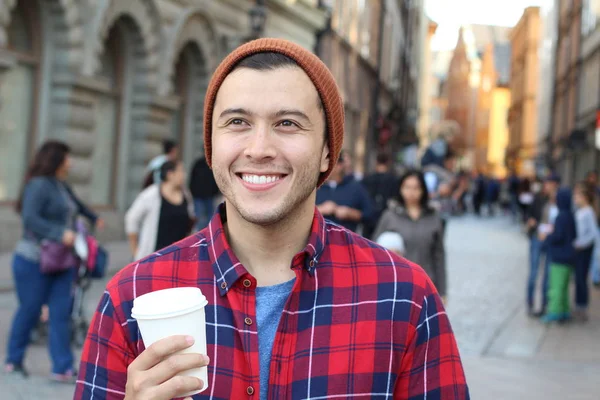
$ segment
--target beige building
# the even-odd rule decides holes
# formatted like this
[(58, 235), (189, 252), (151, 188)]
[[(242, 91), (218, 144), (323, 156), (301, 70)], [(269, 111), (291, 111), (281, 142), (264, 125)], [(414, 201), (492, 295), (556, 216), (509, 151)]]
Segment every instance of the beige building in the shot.
[(434, 87), (437, 83), (438, 79), (434, 76), (432, 69), (432, 59), (431, 42), (438, 26), (434, 21), (428, 19), (422, 28), (425, 32), (423, 34), (423, 43), (421, 55), (421, 66), (419, 85), (419, 117), (418, 128), (419, 144), (421, 148), (426, 148), (431, 143), (431, 137), (430, 132), (432, 121), (432, 105), (436, 97), (436, 91)]
[(477, 132), (481, 130), (482, 120), (489, 121), (489, 115), (481, 116), (478, 108), (490, 102), (478, 99), (484, 86), (494, 87), (494, 82), (484, 85), (483, 75), (491, 71), (483, 71), (483, 59), (487, 45), (492, 45), (489, 63), (491, 69), (501, 82), (507, 82), (510, 65), (507, 55), (509, 27), (470, 24), (461, 26), (457, 44), (452, 55), (448, 71), (444, 96), (447, 98), (445, 120), (454, 121), (458, 127), (457, 132), (451, 140), (449, 145), (460, 155), (460, 163), (462, 167), (469, 169), (481, 167), (485, 162), (485, 155), (480, 152), (478, 166), (477, 137)]
[[(0, 226), (0, 251), (10, 250), (20, 234), (20, 220), (12, 210), (19, 193), (25, 171), (33, 153), (40, 143), (51, 138), (65, 140), (72, 148), (73, 167), (70, 180), (79, 195), (102, 214), (108, 223), (107, 236), (112, 240), (122, 237), (122, 215), (140, 189), (146, 162), (160, 152), (161, 139), (173, 137), (181, 143), (183, 160), (188, 167), (202, 151), (203, 101), (206, 87), (212, 72), (223, 56), (233, 47), (245, 40), (251, 32), (249, 13), (256, 2), (246, 0), (0, 0)], [(290, 39), (312, 50), (316, 46), (317, 34), (326, 26), (327, 12), (314, 0), (270, 0), (266, 2), (266, 23), (262, 34)]]
[(510, 37), (512, 49), (511, 60), (511, 104), (509, 116), (510, 141), (507, 158), (510, 166), (515, 169), (518, 174), (530, 176), (535, 173), (535, 161), (538, 154), (538, 107), (539, 59), (538, 52), (541, 30), (540, 11), (539, 7), (530, 7), (525, 9), (523, 15), (511, 32)]

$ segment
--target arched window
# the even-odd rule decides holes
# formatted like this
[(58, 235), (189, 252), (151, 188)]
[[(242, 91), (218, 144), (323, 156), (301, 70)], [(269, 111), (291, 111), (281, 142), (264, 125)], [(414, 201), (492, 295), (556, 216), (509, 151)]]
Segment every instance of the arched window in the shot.
[(178, 141), (180, 148), (180, 156), (188, 170), (195, 158), (202, 150), (202, 108), (207, 77), (204, 61), (200, 50), (197, 44), (191, 42), (183, 47), (178, 58), (173, 79), (174, 94), (178, 97), (180, 106), (173, 115), (171, 127), (171, 135)]
[(95, 143), (93, 157), (93, 173), (90, 188), (92, 201), (95, 205), (108, 206), (114, 206), (116, 202), (116, 184), (118, 144), (120, 135), (119, 122), (119, 117), (123, 93), (125, 69), (124, 49), (125, 33), (119, 23), (114, 25), (109, 33), (104, 46), (104, 51), (101, 56), (101, 68), (99, 72), (99, 79), (104, 83), (105, 91), (97, 98)]
[(0, 83), (0, 202), (11, 202), (17, 199), (30, 156), (34, 148), (34, 133), (36, 129), (37, 105), (37, 84), (39, 77), (42, 52), (39, 11), (37, 0), (20, 0), (12, 11), (8, 28), (8, 50), (17, 60), (17, 64), (5, 72)]

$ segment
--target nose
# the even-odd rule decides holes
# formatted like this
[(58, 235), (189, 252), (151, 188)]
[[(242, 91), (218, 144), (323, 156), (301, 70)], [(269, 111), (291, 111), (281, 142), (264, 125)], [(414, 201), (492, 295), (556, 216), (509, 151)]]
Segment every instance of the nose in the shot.
[(255, 129), (249, 137), (247, 145), (244, 154), (247, 158), (256, 161), (268, 160), (276, 157), (276, 148), (273, 142), (273, 136), (269, 124), (258, 124)]

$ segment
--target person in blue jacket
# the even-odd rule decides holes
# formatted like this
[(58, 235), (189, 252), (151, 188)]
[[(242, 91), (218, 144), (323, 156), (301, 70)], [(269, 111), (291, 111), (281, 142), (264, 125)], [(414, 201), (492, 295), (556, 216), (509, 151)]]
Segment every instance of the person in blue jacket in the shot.
[(39, 319), (42, 306), (48, 304), (50, 316), (49, 321), (49, 351), (52, 363), (52, 381), (67, 383), (75, 383), (77, 374), (74, 368), (74, 356), (70, 346), (71, 326), (72, 289), (75, 275), (75, 265), (65, 265), (64, 270), (50, 274), (41, 272), (41, 241), (48, 240), (61, 243), (69, 247), (74, 246), (76, 221), (79, 215), (86, 217), (92, 224), (101, 229), (104, 223), (96, 214), (80, 201), (67, 183), (67, 179), (71, 163), (70, 158), (70, 149), (65, 143), (57, 141), (48, 141), (41, 146), (35, 156), (26, 176), (23, 190), (17, 204), (17, 210), (21, 216), (23, 227), (23, 235), (16, 247), (12, 266), (16, 292), (19, 303), (13, 319), (8, 338), (4, 373), (25, 376), (29, 375), (23, 363), (32, 332)]
[(573, 244), (576, 237), (576, 224), (572, 208), (572, 195), (570, 189), (563, 188), (558, 191), (556, 199), (558, 210), (558, 214), (556, 218), (552, 232), (546, 236), (545, 234), (540, 234), (548, 253), (551, 258), (550, 275), (550, 284), (548, 294), (549, 302), (547, 312), (542, 321), (547, 323), (554, 322), (562, 322), (570, 319), (569, 295), (568, 290), (570, 277), (574, 268), (576, 257), (575, 249)]

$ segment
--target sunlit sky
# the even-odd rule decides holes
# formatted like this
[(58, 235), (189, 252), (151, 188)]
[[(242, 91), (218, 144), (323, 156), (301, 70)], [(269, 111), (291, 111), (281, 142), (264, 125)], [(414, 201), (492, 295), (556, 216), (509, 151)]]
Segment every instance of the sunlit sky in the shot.
[(432, 50), (438, 50), (451, 49), (455, 47), (458, 36), (458, 30), (461, 24), (481, 24), (507, 26), (514, 26), (518, 21), (527, 6), (548, 6), (552, 4), (552, 0), (425, 0), (426, 14), (439, 25), (432, 43)]

